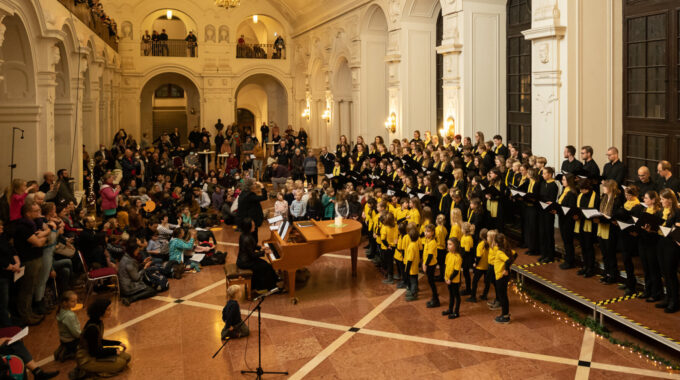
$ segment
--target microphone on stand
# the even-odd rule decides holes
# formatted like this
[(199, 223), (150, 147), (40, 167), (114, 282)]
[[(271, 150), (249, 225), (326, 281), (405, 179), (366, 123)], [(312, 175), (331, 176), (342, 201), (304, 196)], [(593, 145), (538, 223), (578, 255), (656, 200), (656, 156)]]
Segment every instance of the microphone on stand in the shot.
[(281, 292), (281, 289), (277, 287), (274, 288), (270, 290), (266, 293), (259, 296), (254, 299), (253, 300), (253, 301), (257, 301), (265, 297)]

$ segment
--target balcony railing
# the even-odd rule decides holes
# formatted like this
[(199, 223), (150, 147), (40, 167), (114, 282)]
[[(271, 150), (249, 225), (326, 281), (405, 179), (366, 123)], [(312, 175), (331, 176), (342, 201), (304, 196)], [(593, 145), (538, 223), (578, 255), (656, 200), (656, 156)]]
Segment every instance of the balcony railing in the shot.
[(261, 59), (285, 59), (285, 49), (277, 49), (274, 44), (236, 44), (236, 58)]
[(184, 40), (176, 39), (169, 39), (171, 40), (163, 41), (141, 42), (141, 54), (144, 56), (155, 56), (178, 57), (198, 57), (198, 47), (197, 43), (190, 43)]
[(93, 13), (87, 2), (79, 2), (75, 0), (59, 0), (59, 2), (100, 37), (105, 42), (116, 51), (118, 51), (118, 40), (116, 23), (109, 20), (104, 20), (99, 16)]

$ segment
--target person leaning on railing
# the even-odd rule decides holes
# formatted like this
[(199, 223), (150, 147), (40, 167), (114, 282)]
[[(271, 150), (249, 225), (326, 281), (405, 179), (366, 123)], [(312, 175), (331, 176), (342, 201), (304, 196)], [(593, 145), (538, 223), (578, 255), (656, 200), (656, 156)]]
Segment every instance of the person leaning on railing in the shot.
[(196, 36), (192, 33), (194, 32), (190, 30), (188, 35), (185, 39), (186, 42), (187, 40), (187, 45), (190, 51), (190, 56), (192, 57), (196, 57), (197, 40)]

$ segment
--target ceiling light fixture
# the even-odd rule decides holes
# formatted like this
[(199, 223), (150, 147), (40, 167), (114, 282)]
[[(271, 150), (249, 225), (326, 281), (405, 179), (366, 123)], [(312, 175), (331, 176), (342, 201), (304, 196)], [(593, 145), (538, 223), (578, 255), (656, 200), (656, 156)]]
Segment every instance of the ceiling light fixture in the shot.
[(233, 8), (240, 6), (240, 0), (215, 0), (215, 5), (219, 7), (222, 7), (228, 10), (228, 9)]
[(253, 23), (258, 23), (258, 15), (253, 15), (252, 20), (253, 18)]
[(166, 15), (167, 19), (170, 20), (173, 18), (173, 11), (171, 10), (167, 10)]

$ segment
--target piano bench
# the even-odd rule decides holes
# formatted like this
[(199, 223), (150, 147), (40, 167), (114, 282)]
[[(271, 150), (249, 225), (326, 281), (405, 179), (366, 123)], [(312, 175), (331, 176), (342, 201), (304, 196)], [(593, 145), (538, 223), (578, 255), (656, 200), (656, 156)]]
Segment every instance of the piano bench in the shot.
[(244, 290), (244, 294), (247, 300), (252, 299), (252, 293), (251, 280), (253, 273), (250, 269), (239, 269), (235, 263), (230, 264), (225, 264), (224, 269), (226, 277), (226, 286), (227, 290), (231, 285), (243, 285), (245, 289)]

